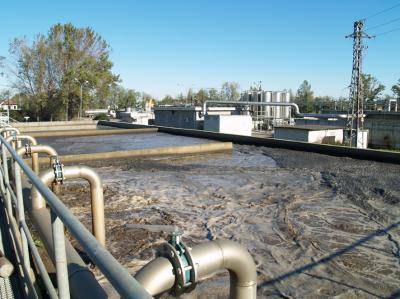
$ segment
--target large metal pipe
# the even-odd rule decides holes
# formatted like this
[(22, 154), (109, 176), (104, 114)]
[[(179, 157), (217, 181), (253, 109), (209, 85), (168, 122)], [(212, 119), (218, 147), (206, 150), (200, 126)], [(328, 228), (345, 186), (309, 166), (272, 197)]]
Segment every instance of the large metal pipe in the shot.
[[(63, 175), (64, 179), (76, 179), (81, 178), (86, 180), (90, 183), (91, 199), (92, 225), (92, 233), (103, 246), (105, 246), (105, 232), (104, 209), (103, 187), (101, 179), (97, 173), (89, 167), (83, 166), (67, 166), (63, 168)], [(33, 209), (38, 209), (45, 208), (46, 204), (42, 196), (36, 188), (32, 188), (32, 205)], [(55, 179), (54, 170), (50, 169), (43, 172), (40, 176), (41, 181), (47, 186), (50, 186)]]
[[(257, 274), (255, 265), (253, 259), (246, 249), (238, 243), (227, 240), (216, 240), (209, 242), (200, 244), (192, 248), (190, 253), (197, 271), (197, 279), (201, 280), (207, 277), (211, 274), (219, 270), (225, 269), (229, 271), (230, 277), (230, 298), (245, 299), (255, 299), (257, 287)], [(168, 259), (164, 257), (158, 257), (142, 268), (135, 276), (135, 277), (152, 296), (155, 296), (171, 289), (174, 285), (175, 280), (174, 269), (172, 265)]]
[[(80, 256), (68, 240), (67, 238), (65, 242), (67, 261), (68, 276), (69, 280), (71, 296), (74, 298), (106, 298), (108, 297), (97, 281), (94, 275), (88, 268)], [(46, 208), (40, 209), (32, 209), (27, 211), (34, 226), (45, 246), (46, 250), (54, 264), (56, 263), (55, 258), (50, 211)]]
[(17, 133), (18, 134), (20, 134), (20, 132), (17, 128), (11, 127), (5, 127), (7, 128), (3, 128), (1, 131), (1, 133), (3, 137), (8, 137), (11, 133), (9, 132), (13, 131)]
[(304, 116), (300, 112), (298, 105), (294, 103), (274, 102), (257, 102), (237, 101), (205, 101), (203, 105), (203, 115), (206, 115), (207, 111), (207, 106), (210, 104), (221, 104), (225, 105), (242, 106), (263, 106), (282, 107), (291, 107), (293, 113), (295, 117), (303, 118)]
[[(46, 145), (33, 145), (31, 146), (30, 147), (30, 151), (32, 155), (32, 168), (36, 174), (38, 174), (40, 169), (39, 165), (39, 161), (38, 154), (40, 153), (44, 153), (48, 155), (49, 157), (49, 163), (51, 167), (52, 161), (52, 157), (57, 156), (59, 156), (58, 155), (55, 149), (50, 146)], [(27, 148), (25, 147), (21, 147), (16, 150), (16, 151), (19, 156), (25, 155), (29, 153), (27, 153)]]
[[(28, 140), (32, 145), (36, 145), (38, 144), (36, 139), (33, 137), (29, 135), (22, 135), (18, 134), (17, 136), (16, 134), (17, 147), (20, 147), (20, 141), (24, 140)], [(33, 153), (32, 156), (32, 169), (37, 175), (39, 172), (39, 157), (38, 153)], [(6, 138), (6, 141), (10, 143), (14, 140), (14, 136), (10, 136)]]
[[(17, 161), (24, 173), (31, 182), (46, 199), (46, 202), (52, 210), (63, 222), (68, 229), (72, 236), (76, 238), (80, 245), (93, 262), (100, 270), (119, 294), (123, 298), (152, 298), (148, 293), (128, 272), (104, 247), (100, 245), (98, 241), (58, 198), (55, 195), (48, 187), (43, 184), (39, 178), (25, 162), (17, 154), (10, 144), (6, 142), (4, 138), (0, 134), (0, 139), (3, 146), (3, 153), (7, 150), (15, 161)], [(79, 283), (83, 286), (84, 290), (89, 290), (90, 286), (82, 279)], [(87, 296), (82, 298), (104, 298), (101, 296)], [(51, 227), (47, 223), (45, 227)], [(71, 288), (74, 288), (71, 283)]]
[[(29, 135), (21, 135), (19, 134), (15, 136), (18, 141), (21, 140), (26, 140), (30, 141), (32, 145), (37, 145), (37, 140), (33, 137)], [(10, 136), (6, 138), (6, 141), (10, 143), (14, 138), (14, 136)]]

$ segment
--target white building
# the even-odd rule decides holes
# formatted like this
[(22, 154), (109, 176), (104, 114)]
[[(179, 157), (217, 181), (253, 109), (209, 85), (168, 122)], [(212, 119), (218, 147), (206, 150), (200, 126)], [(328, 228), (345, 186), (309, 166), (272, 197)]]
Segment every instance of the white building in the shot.
[(13, 101), (9, 101), (7, 100), (0, 103), (0, 109), (5, 111), (10, 110), (20, 110), (17, 103)]
[(118, 111), (117, 113), (117, 117), (123, 121), (142, 125), (149, 125), (154, 119), (154, 114), (155, 113), (150, 110), (146, 111), (142, 111), (132, 110), (131, 108), (127, 108), (126, 111)]
[(204, 121), (204, 130), (209, 131), (221, 133), (241, 135), (251, 136), (252, 130), (252, 119), (250, 115), (228, 115), (206, 114)]
[(310, 125), (308, 126), (276, 126), (274, 129), (274, 138), (278, 139), (296, 141), (312, 143), (327, 144), (343, 144), (343, 130), (342, 128), (323, 126)]

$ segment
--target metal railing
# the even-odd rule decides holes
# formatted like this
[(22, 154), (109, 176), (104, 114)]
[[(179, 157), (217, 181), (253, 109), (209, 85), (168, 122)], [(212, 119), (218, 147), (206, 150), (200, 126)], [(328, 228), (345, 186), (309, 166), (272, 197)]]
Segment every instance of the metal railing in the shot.
[[(59, 199), (48, 187), (43, 184), (39, 178), (23, 160), (3, 136), (0, 136), (1, 146), (0, 189), (10, 228), (17, 258), (22, 275), (26, 295), (30, 298), (41, 298), (36, 288), (30, 259), (31, 255), (50, 298), (70, 298), (65, 242), (64, 225), (71, 234), (78, 242), (89, 257), (104, 275), (122, 298), (152, 298), (149, 294), (128, 272), (96, 239)], [(55, 254), (55, 260), (57, 283), (57, 291), (52, 283), (34, 241), (25, 219), (25, 211), (21, 175), (21, 170), (45, 200), (51, 212), (51, 216), (53, 243)], [(10, 170), (14, 177), (10, 179)]]

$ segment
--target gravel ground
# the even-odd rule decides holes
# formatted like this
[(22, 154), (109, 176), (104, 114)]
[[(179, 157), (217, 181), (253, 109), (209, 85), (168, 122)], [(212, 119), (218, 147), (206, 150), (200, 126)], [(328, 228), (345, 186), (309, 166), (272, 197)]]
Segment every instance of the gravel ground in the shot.
[[(400, 165), (396, 165), (280, 149), (235, 145), (233, 153), (192, 157), (178, 157), (91, 163), (104, 180), (106, 215), (107, 246), (114, 256), (134, 273), (154, 257), (154, 250), (168, 237), (167, 233), (128, 229), (123, 226), (127, 223), (178, 225), (184, 232), (184, 239), (188, 244), (193, 245), (217, 238), (225, 238), (235, 240), (246, 246), (256, 261), (258, 272), (258, 297), (313, 298), (337, 297), (342, 298), (378, 298), (400, 295), (400, 230), (398, 226), (400, 219)], [(86, 184), (75, 181), (65, 183), (64, 189), (73, 190), (61, 197), (82, 222), (90, 229), (90, 208)], [(227, 274), (223, 272), (199, 284), (193, 296), (199, 298), (223, 298), (227, 296), (229, 284)]]

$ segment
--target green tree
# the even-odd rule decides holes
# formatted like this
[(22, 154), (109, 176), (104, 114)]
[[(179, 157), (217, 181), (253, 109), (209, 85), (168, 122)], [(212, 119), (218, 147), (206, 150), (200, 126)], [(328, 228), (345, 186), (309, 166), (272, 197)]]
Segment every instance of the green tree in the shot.
[(400, 100), (400, 78), (397, 83), (394, 85), (393, 85), (391, 89), (393, 93), (398, 100)]
[(97, 107), (104, 107), (110, 94), (110, 85), (118, 81), (118, 77), (111, 72), (112, 64), (109, 58), (110, 47), (104, 39), (90, 28), (78, 28), (69, 23), (67, 24), (57, 24), (51, 27), (47, 35), (41, 34), (37, 35), (33, 42), (29, 44), (26, 39), (14, 39), (10, 44), (10, 61), (8, 70), (15, 79), (13, 86), (19, 93), (27, 96), (31, 102), (31, 116), (38, 116), (42, 119), (69, 119), (78, 114), (80, 99), (80, 88), (82, 83), (83, 106), (84, 110), (91, 104)]
[(175, 102), (174, 98), (170, 95), (166, 95), (159, 103), (159, 104), (164, 105), (173, 105)]
[(142, 91), (140, 103), (139, 101), (136, 108), (145, 109), (146, 103), (146, 102), (150, 102), (154, 101), (155, 103), (155, 101), (154, 97), (147, 93), (143, 92)]
[(239, 88), (239, 84), (235, 82), (226, 82), (222, 85), (221, 92), (221, 99), (225, 101), (238, 101), (240, 97)]
[(179, 93), (177, 97), (175, 102), (173, 103), (176, 104), (184, 104), (185, 102), (185, 96), (181, 93)]
[(371, 102), (377, 99), (378, 96), (382, 95), (382, 93), (385, 89), (385, 86), (379, 82), (376, 78), (369, 74), (362, 74), (361, 77), (363, 82), (364, 98), (367, 102)]
[(202, 88), (196, 93), (195, 98), (195, 104), (198, 105), (202, 105), (205, 101), (209, 100), (209, 95), (208, 91)]
[(112, 88), (111, 93), (112, 102), (111, 106), (117, 106), (120, 108), (136, 107), (136, 106), (141, 94), (138, 92), (132, 89), (126, 89), (119, 85), (116, 85), (116, 86)]
[(192, 88), (190, 88), (187, 93), (185, 101), (185, 104), (193, 104), (194, 102), (194, 92)]
[(212, 100), (217, 101), (221, 100), (221, 95), (216, 88), (211, 88), (211, 90), (210, 88), (208, 92), (209, 96), (209, 99)]
[(298, 88), (295, 101), (299, 106), (301, 112), (305, 112), (308, 113), (313, 112), (314, 95), (311, 86), (307, 80), (304, 80), (302, 84)]
[(330, 111), (335, 109), (335, 102), (333, 98), (329, 96), (318, 96), (314, 98), (313, 107), (314, 105), (314, 107), (313, 111), (317, 113), (321, 113), (325, 110), (329, 110)]

